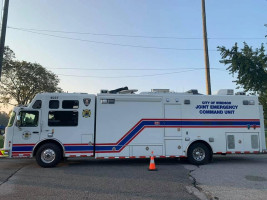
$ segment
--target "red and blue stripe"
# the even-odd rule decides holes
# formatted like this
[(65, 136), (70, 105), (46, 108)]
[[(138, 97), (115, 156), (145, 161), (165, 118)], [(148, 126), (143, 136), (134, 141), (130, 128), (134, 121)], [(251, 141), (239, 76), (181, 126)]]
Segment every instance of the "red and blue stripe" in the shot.
[(101, 144), (97, 143), (95, 146), (95, 153), (118, 153), (122, 151), (130, 142), (146, 128), (246, 128), (251, 127), (260, 128), (260, 119), (141, 119), (138, 123), (123, 136), (118, 142), (114, 143), (105, 143)]
[[(115, 143), (98, 143), (94, 146), (93, 144), (89, 145), (90, 144), (64, 144), (65, 153), (93, 153), (95, 146), (95, 153), (119, 153), (136, 137), (146, 128), (249, 128), (247, 127), (256, 128), (260, 127), (260, 119), (142, 119), (134, 125), (126, 134)], [(12, 152), (16, 154), (21, 153), (32, 153), (35, 144), (13, 144), (12, 148)]]

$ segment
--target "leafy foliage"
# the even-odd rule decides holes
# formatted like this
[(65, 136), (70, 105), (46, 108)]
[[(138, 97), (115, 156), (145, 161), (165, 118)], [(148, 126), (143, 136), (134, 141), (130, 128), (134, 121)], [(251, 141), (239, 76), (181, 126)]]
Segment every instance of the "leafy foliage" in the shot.
[(7, 114), (4, 112), (0, 112), (0, 125), (5, 126), (7, 126), (9, 118), (8, 114)]
[(265, 123), (264, 121), (265, 127), (266, 129), (267, 127), (267, 92), (260, 94), (259, 97), (259, 101), (263, 107), (264, 113), (264, 119)]
[(254, 50), (244, 42), (244, 47), (239, 50), (237, 43), (230, 49), (227, 49), (223, 46), (217, 48), (220, 52), (222, 59), (220, 62), (226, 65), (230, 65), (227, 68), (232, 75), (237, 74), (237, 80), (233, 81), (239, 86), (243, 87), (246, 92), (249, 91), (255, 94), (259, 94), (259, 100), (263, 107), (264, 112), (265, 126), (267, 125), (267, 66), (267, 56), (265, 53), (265, 49), (262, 43), (261, 47)]
[(15, 55), (13, 51), (9, 47), (5, 47), (4, 59), (3, 64), (3, 71), (1, 80), (0, 84), (0, 88), (1, 102), (5, 104), (9, 104), (11, 100), (16, 100), (17, 104), (24, 105), (29, 103), (34, 97), (37, 93), (48, 92), (60, 92), (63, 90), (58, 87), (59, 82), (59, 78), (53, 72), (49, 71), (39, 64), (35, 63), (32, 63), (24, 61), (19, 61), (15, 60)]
[(237, 85), (239, 85), (243, 87), (245, 91), (250, 91), (254, 92), (263, 93), (267, 92), (267, 54), (266, 56), (264, 46), (262, 43), (261, 47), (256, 49), (255, 51), (244, 42), (244, 47), (240, 51), (236, 43), (231, 49), (227, 49), (224, 47), (217, 47), (220, 52), (222, 59), (220, 62), (226, 65), (229, 65), (227, 69), (232, 75), (237, 74), (237, 80), (235, 81)]

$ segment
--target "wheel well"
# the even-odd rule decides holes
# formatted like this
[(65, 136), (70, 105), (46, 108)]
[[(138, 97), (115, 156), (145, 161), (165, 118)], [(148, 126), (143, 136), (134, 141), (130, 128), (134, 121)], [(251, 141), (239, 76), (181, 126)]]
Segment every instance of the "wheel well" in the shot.
[(60, 148), (62, 153), (62, 157), (63, 157), (63, 153), (64, 151), (63, 146), (57, 141), (53, 140), (49, 139), (51, 140), (45, 140), (39, 143), (34, 149), (33, 156), (35, 156), (39, 148), (44, 144), (51, 143), (55, 144)]
[(200, 143), (201, 143), (207, 146), (211, 153), (211, 157), (213, 155), (213, 151), (210, 145), (210, 144), (205, 141), (201, 140), (198, 140), (193, 142), (188, 146), (187, 151), (188, 154), (188, 150), (193, 144)]

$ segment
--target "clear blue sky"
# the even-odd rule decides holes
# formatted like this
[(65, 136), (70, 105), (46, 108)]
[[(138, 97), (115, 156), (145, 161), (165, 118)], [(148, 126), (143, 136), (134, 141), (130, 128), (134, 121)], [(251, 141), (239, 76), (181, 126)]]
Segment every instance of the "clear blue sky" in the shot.
[[(63, 39), (25, 32), (8, 28), (7, 32), (6, 43), (15, 53), (18, 59), (39, 63), (57, 74), (84, 76), (121, 77), (125, 78), (100, 78), (84, 77), (58, 76), (61, 80), (60, 86), (67, 92), (80, 92), (97, 93), (101, 89), (113, 89), (124, 86), (146, 92), (152, 88), (168, 88), (175, 91), (185, 91), (193, 88), (198, 89), (201, 93), (205, 93), (205, 73), (204, 69), (181, 73), (172, 73), (184, 71), (191, 68), (204, 68), (204, 61), (203, 50), (177, 50), (178, 49), (203, 49), (203, 39), (167, 39), (119, 37), (42, 32), (44, 33), (93, 41), (132, 45), (174, 48), (177, 49), (156, 49), (138, 48), (117, 46)], [(23, 28), (43, 29), (69, 31), (99, 33), (152, 36), (163, 36), (189, 38), (202, 38), (201, 0), (74, 0), (70, 1), (62, 0), (53, 1), (39, 0), (11, 0), (8, 19), (8, 26)], [(237, 41), (241, 46), (243, 41), (254, 47), (259, 47), (261, 43), (266, 43), (267, 27), (263, 26), (267, 23), (267, 0), (206, 0), (207, 28), (209, 38), (263, 38), (261, 39), (209, 39), (209, 50), (216, 50), (216, 46), (223, 45), (230, 48)], [(234, 79), (228, 72), (211, 69), (211, 79), (212, 93), (222, 88), (235, 88)], [(112, 71), (64, 70), (54, 68), (82, 68), (93, 69), (97, 68), (112, 69), (116, 68), (125, 69), (154, 69), (175, 68), (175, 70), (148, 71)], [(209, 51), (210, 67), (225, 69), (225, 65), (219, 64), (220, 56), (218, 51)], [(163, 73), (171, 73), (167, 75), (144, 77), (124, 77), (128, 76), (140, 76)]]

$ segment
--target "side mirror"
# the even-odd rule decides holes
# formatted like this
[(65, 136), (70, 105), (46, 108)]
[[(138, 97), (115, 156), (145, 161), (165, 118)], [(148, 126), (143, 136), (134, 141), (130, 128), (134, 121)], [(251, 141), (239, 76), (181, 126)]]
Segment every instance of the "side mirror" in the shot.
[(21, 126), (21, 119), (20, 115), (17, 115), (16, 120), (16, 126), (19, 127)]

